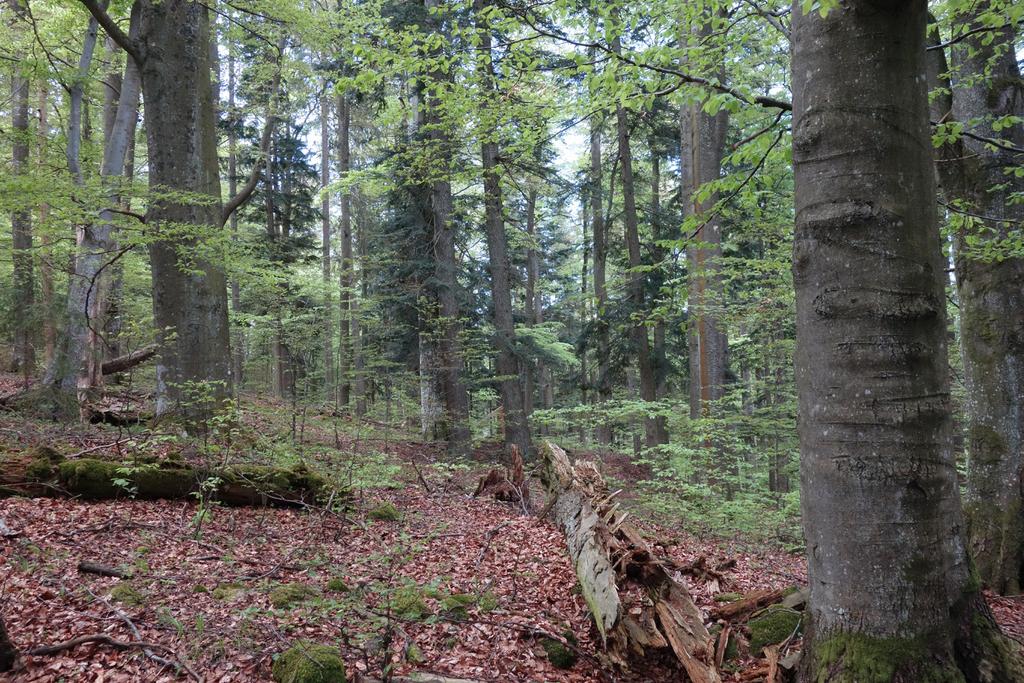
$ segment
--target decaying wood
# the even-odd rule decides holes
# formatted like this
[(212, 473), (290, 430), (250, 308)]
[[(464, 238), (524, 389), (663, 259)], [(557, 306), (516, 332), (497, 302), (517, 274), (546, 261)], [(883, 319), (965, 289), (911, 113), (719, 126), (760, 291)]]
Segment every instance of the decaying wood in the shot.
[(80, 561), (77, 567), (79, 572), (123, 579), (131, 578), (132, 573), (114, 567), (86, 561)]
[(102, 364), (102, 374), (107, 375), (126, 371), (134, 367), (147, 361), (156, 355), (157, 348), (155, 344), (142, 348), (119, 357), (108, 360)]
[(175, 654), (174, 650), (158, 643), (135, 641), (120, 641), (105, 634), (91, 634), (89, 635), (81, 636), (54, 645), (37, 647), (27, 650), (26, 654), (34, 656), (49, 656), (69, 650), (85, 644), (104, 644), (119, 650), (126, 650), (135, 648), (161, 651), (175, 657), (181, 667), (195, 680), (202, 680), (200, 676), (179, 657)]
[(524, 472), (524, 465), (522, 457), (517, 446), (513, 444), (511, 448), (511, 467), (507, 469), (503, 467), (492, 468), (486, 475), (481, 478), (474, 493), (474, 497), (485, 495), (493, 496), (496, 500), (521, 504), (525, 510), (530, 510), (529, 489)]
[[(543, 460), (542, 479), (552, 500), (550, 515), (563, 532), (582, 591), (611, 661), (627, 668), (632, 658), (641, 658), (650, 650), (670, 648), (693, 683), (719, 683), (721, 679), (715, 663), (715, 643), (685, 586), (675, 578), (679, 569), (667, 560), (656, 558), (647, 543), (614, 503), (615, 493), (609, 493), (602, 476), (593, 463), (582, 461), (572, 464), (563, 450), (547, 441), (539, 449)], [(640, 586), (648, 598), (628, 612), (620, 597), (619, 586)]]
[(710, 616), (714, 619), (723, 619), (727, 621), (735, 621), (752, 612), (780, 601), (786, 594), (788, 589), (780, 589), (776, 590), (760, 590), (751, 592), (741, 599), (734, 602), (724, 604), (712, 610)]

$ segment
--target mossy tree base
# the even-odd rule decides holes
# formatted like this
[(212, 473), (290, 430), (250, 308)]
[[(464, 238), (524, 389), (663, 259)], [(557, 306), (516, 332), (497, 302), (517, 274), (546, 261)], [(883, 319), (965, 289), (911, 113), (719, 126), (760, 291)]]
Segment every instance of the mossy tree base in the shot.
[(913, 638), (878, 638), (856, 633), (838, 633), (809, 637), (805, 642), (805, 652), (800, 680), (806, 683), (1018, 683), (1024, 680), (1024, 652), (1021, 645), (1001, 632), (980, 594), (971, 592), (954, 611), (960, 626), (956, 634), (937, 632)]

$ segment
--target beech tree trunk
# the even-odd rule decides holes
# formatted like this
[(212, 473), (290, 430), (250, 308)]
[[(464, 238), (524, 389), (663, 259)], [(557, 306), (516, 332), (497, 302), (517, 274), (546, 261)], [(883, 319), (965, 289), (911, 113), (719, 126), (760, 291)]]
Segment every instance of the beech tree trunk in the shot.
[[(496, 356), (495, 371), (499, 377), (502, 408), (504, 412), (504, 438), (507, 448), (515, 444), (525, 459), (531, 453), (529, 429), (525, 413), (523, 396), (515, 350), (515, 333), (511, 291), (510, 266), (503, 214), (503, 205), (498, 158), (498, 143), (491, 137), (485, 137), (481, 146), (487, 239), (495, 337)], [(486, 97), (492, 102), (497, 100), (494, 70), (492, 60), (490, 26), (480, 17), (480, 72)], [(486, 0), (475, 0), (474, 6), (479, 15), (487, 6)]]
[[(609, 324), (606, 315), (607, 300), (606, 277), (607, 253), (607, 230), (603, 211), (603, 181), (601, 123), (595, 119), (591, 124), (590, 137), (590, 166), (589, 189), (592, 217), (593, 247), (593, 284), (595, 304), (596, 346), (597, 365), (596, 372), (596, 398), (598, 403), (603, 403), (611, 397)], [(596, 431), (595, 437), (599, 444), (606, 445), (611, 443), (612, 434), (606, 420), (602, 420)]]
[[(996, 248), (1024, 224), (1024, 204), (1011, 198), (1024, 191), (1024, 180), (1006, 171), (1020, 166), (1023, 155), (964, 136), (955, 144), (946, 146), (937, 164), (945, 198), (979, 219), (955, 235), (955, 260), (960, 316), (960, 339), (967, 395), (969, 469), (965, 504), (971, 549), (982, 581), (999, 594), (1019, 594), (1024, 576), (1024, 319), (1024, 260), (1018, 257), (995, 259), (977, 255), (988, 246)], [(1007, 116), (1024, 117), (1024, 91), (1016, 58), (1017, 32), (1012, 24), (989, 34), (980, 31), (951, 47), (953, 81), (950, 85), (943, 50), (930, 50), (937, 62), (932, 73), (944, 81), (932, 104), (932, 119), (944, 123), (957, 121), (968, 125), (969, 132), (1024, 149), (1024, 124), (1016, 123), (997, 130), (992, 125)], [(990, 9), (991, 2), (981, 2), (955, 21), (961, 33), (979, 28), (979, 17)]]
[[(638, 270), (644, 266), (641, 250), (635, 194), (635, 183), (632, 165), (632, 156), (629, 140), (629, 125), (625, 108), (620, 105), (616, 107), (617, 138), (622, 187), (624, 229), (630, 272), (628, 279), (634, 320), (631, 329), (633, 349), (637, 356), (640, 399), (645, 402), (655, 402), (657, 398), (657, 381), (646, 319), (647, 310), (645, 300), (646, 276)], [(644, 420), (645, 440), (647, 447), (654, 447), (669, 442), (664, 418), (649, 417)], [(618, 52), (620, 39), (616, 36), (612, 43), (613, 49)]]
[(1024, 673), (1018, 645), (1001, 635), (981, 596), (965, 542), (952, 443), (943, 262), (937, 225), (924, 67), (925, 0), (891, 3), (850, 0), (821, 17), (817, 10), (804, 16), (798, 3), (793, 10), (794, 157), (796, 208), (794, 253), (797, 323), (796, 377), (798, 390), (803, 514), (808, 553), (811, 625), (805, 637), (802, 681), (1020, 681)]
[[(132, 36), (126, 35), (95, 0), (81, 0), (113, 39), (127, 51), (139, 68), (146, 109), (150, 189), (155, 193), (147, 212), (147, 228), (157, 238), (149, 246), (153, 288), (153, 310), (159, 348), (157, 370), (157, 413), (178, 413), (192, 429), (224, 405), (231, 392), (230, 352), (226, 279), (218, 254), (207, 254), (203, 232), (220, 229), (224, 221), (221, 204), (213, 94), (211, 83), (210, 27), (207, 6), (183, 0), (138, 0), (133, 7)], [(209, 201), (197, 202), (165, 194), (169, 191), (209, 196)]]
[[(35, 369), (35, 353), (33, 341), (34, 291), (33, 239), (31, 210), (26, 206), (16, 208), (11, 214), (13, 277), (12, 282), (12, 319), (13, 339), (10, 372), (23, 373), (26, 382)], [(20, 176), (28, 173), (30, 135), (29, 130), (29, 79), (20, 72), (22, 66), (17, 64), (11, 78), (11, 98), (12, 160), (11, 173), (15, 176)], [(9, 30), (22, 30), (16, 24), (24, 21), (26, 14), (25, 0), (7, 0), (13, 16), (8, 23)]]

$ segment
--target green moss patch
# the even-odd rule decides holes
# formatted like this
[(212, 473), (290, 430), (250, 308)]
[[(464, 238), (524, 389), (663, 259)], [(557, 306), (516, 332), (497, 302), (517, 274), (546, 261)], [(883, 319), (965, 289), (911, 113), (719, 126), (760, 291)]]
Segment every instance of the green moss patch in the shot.
[[(577, 662), (578, 657), (575, 651), (564, 643), (553, 638), (543, 638), (541, 643), (550, 663), (557, 668), (562, 669), (571, 669)], [(571, 631), (567, 631), (562, 634), (568, 644), (575, 646), (577, 641), (574, 635)]]
[(111, 599), (124, 605), (129, 606), (142, 606), (145, 602), (145, 596), (137, 589), (128, 582), (121, 582), (114, 586), (110, 594)]
[(748, 624), (751, 634), (751, 652), (756, 655), (766, 646), (783, 642), (800, 628), (802, 613), (775, 604), (749, 620)]
[(383, 501), (368, 511), (368, 516), (372, 519), (382, 521), (397, 521), (401, 518), (401, 514), (394, 504), (388, 501)]
[(281, 609), (285, 609), (290, 608), (307, 600), (319, 596), (319, 591), (315, 588), (306, 584), (297, 582), (279, 585), (270, 592), (269, 598), (273, 607)]
[(277, 683), (347, 683), (345, 666), (338, 648), (305, 641), (300, 641), (276, 657), (272, 669), (272, 678)]
[(343, 593), (347, 592), (350, 590), (346, 582), (341, 577), (334, 577), (329, 580), (326, 585), (327, 590), (332, 592)]
[(426, 592), (418, 585), (408, 585), (398, 589), (393, 593), (389, 604), (392, 612), (405, 619), (416, 620), (423, 619), (430, 615), (431, 611), (426, 602)]
[(812, 672), (814, 683), (890, 683), (894, 680), (911, 680), (921, 683), (963, 683), (964, 677), (953, 662), (941, 663), (933, 657), (924, 638), (876, 638), (854, 633), (838, 633), (817, 641), (813, 645), (814, 666)]
[(215, 599), (219, 600), (232, 601), (240, 595), (244, 590), (244, 586), (238, 583), (228, 583), (219, 585), (211, 592), (211, 596)]
[(720, 593), (714, 596), (714, 602), (727, 603), (735, 602), (743, 598), (742, 594), (734, 592), (723, 592), (725, 593)]

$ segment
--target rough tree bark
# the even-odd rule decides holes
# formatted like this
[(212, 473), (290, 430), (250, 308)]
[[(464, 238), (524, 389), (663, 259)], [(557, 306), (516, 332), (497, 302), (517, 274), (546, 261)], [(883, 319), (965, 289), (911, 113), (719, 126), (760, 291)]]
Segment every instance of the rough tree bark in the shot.
[[(722, 287), (721, 268), (722, 244), (720, 220), (714, 216), (707, 216), (692, 235), (688, 235), (687, 258), (689, 273), (688, 335), (690, 384), (690, 415), (692, 419), (709, 416), (711, 404), (723, 397), (727, 365), (728, 336), (715, 310), (722, 305)], [(728, 124), (728, 112), (723, 110), (714, 115), (707, 114), (699, 104), (680, 108), (681, 180), (684, 196), (683, 207), (685, 216), (699, 216), (710, 210), (718, 199), (713, 194), (700, 202), (696, 196), (701, 185), (719, 178)]]
[[(635, 183), (629, 137), (629, 125), (627, 113), (623, 106), (616, 105), (616, 130), (622, 189), (624, 230), (630, 270), (628, 281), (634, 321), (631, 328), (633, 347), (636, 354), (639, 379), (639, 393), (643, 402), (657, 402), (657, 383), (646, 317), (646, 275), (639, 271), (644, 265), (641, 249), (635, 194)], [(646, 446), (653, 447), (669, 442), (664, 419), (649, 417), (644, 420)], [(612, 49), (616, 52), (621, 52), (620, 37), (616, 34), (612, 41)]]
[[(516, 445), (525, 458), (531, 453), (529, 432), (515, 351), (515, 332), (511, 293), (510, 266), (503, 214), (498, 145), (491, 131), (486, 131), (481, 146), (487, 238), (496, 352), (495, 372), (499, 377), (502, 408), (504, 412), (504, 439), (507, 446)], [(488, 5), (487, 0), (475, 0), (474, 5), (480, 24), (480, 60), (479, 69), (485, 96), (492, 104), (497, 98), (493, 63), (491, 30), (487, 22), (479, 15)]]
[[(955, 260), (960, 316), (960, 339), (967, 392), (969, 470), (965, 502), (970, 544), (982, 582), (1003, 595), (1020, 593), (1024, 571), (1024, 304), (1024, 258), (995, 259), (977, 255), (987, 247), (995, 247), (1024, 224), (1024, 204), (1012, 201), (1013, 194), (1024, 193), (1024, 180), (1006, 171), (1024, 162), (1024, 154), (964, 136), (954, 144), (945, 145), (936, 164), (946, 201), (981, 219), (955, 234)], [(1024, 117), (1024, 88), (1014, 49), (1018, 34), (1012, 24), (991, 33), (967, 33), (979, 27), (979, 17), (991, 9), (992, 2), (981, 2), (953, 20), (968, 37), (951, 47), (953, 83), (949, 82), (943, 49), (930, 48), (932, 77), (943, 81), (932, 103), (932, 120), (943, 123), (964, 122), (972, 133), (1024, 149), (1024, 124), (1017, 123), (995, 130), (993, 123), (1009, 116)]]
[[(31, 210), (25, 206), (16, 208), (11, 214), (13, 273), (12, 280), (12, 320), (13, 336), (12, 353), (9, 368), (11, 372), (22, 373), (27, 383), (35, 368), (35, 351), (33, 341), (34, 292), (33, 239)], [(11, 99), (12, 159), (11, 174), (16, 177), (28, 174), (30, 136), (29, 127), (29, 79), (20, 72), (20, 64), (11, 76)], [(8, 22), (9, 29), (21, 31), (17, 24), (26, 20), (27, 8), (24, 0), (7, 0), (13, 17)]]
[[(231, 391), (227, 290), (225, 274), (218, 255), (209, 253), (202, 232), (220, 229), (224, 222), (221, 203), (213, 95), (211, 84), (210, 35), (207, 6), (185, 0), (138, 0), (133, 8), (133, 30), (138, 26), (136, 35), (126, 35), (95, 0), (82, 0), (108, 33), (133, 58), (141, 73), (141, 87), (146, 106), (150, 189), (155, 193), (147, 211), (147, 227), (157, 238), (149, 246), (153, 286), (153, 310), (159, 350), (157, 368), (157, 414), (177, 413), (193, 426), (223, 406)], [(183, 193), (204, 198), (203, 202), (169, 193)]]
[(808, 552), (811, 625), (805, 638), (802, 680), (868, 683), (898, 681), (1020, 681), (1024, 673), (1017, 645), (1001, 634), (981, 596), (965, 544), (953, 451), (946, 341), (944, 266), (936, 222), (935, 195), (924, 70), (926, 0), (890, 3), (850, 0), (821, 17), (817, 11), (804, 15), (798, 2), (793, 10), (794, 157), (796, 204), (794, 262), (797, 320), (796, 376), (798, 389), (803, 513)]
[[(448, 454), (455, 456), (467, 456), (471, 448), (471, 436), (469, 426), (469, 397), (467, 388), (462, 378), (462, 354), (458, 272), (455, 229), (452, 219), (452, 204), (451, 171), (454, 151), (450, 127), (445, 123), (442, 111), (441, 90), (450, 86), (452, 75), (449, 69), (437, 68), (428, 73), (432, 87), (424, 94), (424, 110), (425, 136), (429, 143), (428, 148), (438, 161), (430, 190), (430, 216), (436, 284), (434, 293), (440, 318), (437, 322), (435, 367), (437, 374), (437, 384), (443, 408), (442, 434), (447, 443)], [(439, 5), (437, 0), (426, 0), (425, 5), (429, 10)]]

